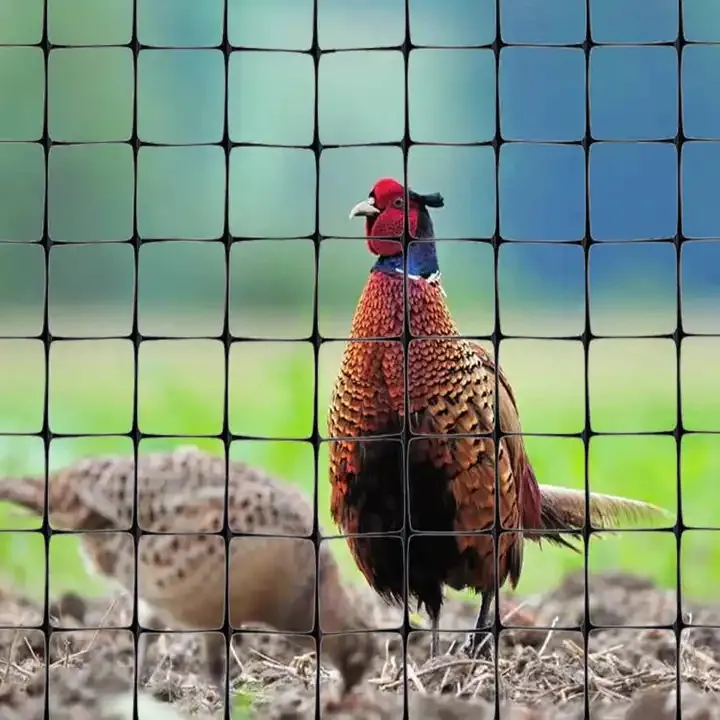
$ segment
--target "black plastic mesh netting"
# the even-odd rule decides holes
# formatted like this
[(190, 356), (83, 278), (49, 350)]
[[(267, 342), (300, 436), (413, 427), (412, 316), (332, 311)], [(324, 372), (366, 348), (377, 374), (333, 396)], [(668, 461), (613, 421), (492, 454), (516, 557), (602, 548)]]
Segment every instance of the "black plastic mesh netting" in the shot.
[[(589, 75), (591, 49), (596, 45), (592, 37), (590, 0), (586, 0), (586, 40), (580, 44), (564, 46), (580, 49), (585, 53), (586, 80), (585, 85), (585, 134), (581, 142), (568, 144), (580, 145), (585, 153), (586, 186), (585, 191), (585, 234), (583, 239), (575, 243), (583, 248), (585, 259), (585, 326), (582, 334), (556, 338), (566, 340), (581, 340), (584, 348), (585, 394), (585, 426), (582, 432), (571, 437), (581, 438), (585, 449), (586, 502), (589, 502), (588, 447), (592, 436), (598, 434), (591, 430), (590, 411), (589, 349), (591, 341), (600, 337), (591, 331), (590, 316), (589, 261), (590, 248), (596, 243), (592, 236), (590, 223), (589, 154), (594, 141), (591, 133)], [(232, 433), (229, 418), (229, 362), (231, 344), (239, 339), (230, 330), (230, 256), (232, 244), (251, 239), (232, 236), (229, 219), (230, 191), (228, 181), (225, 187), (225, 223), (223, 237), (225, 252), (225, 319), (221, 338), (225, 347), (225, 388), (223, 431), (217, 436), (224, 444), (228, 458), (231, 442), (243, 438)], [(678, 373), (676, 393), (677, 416), (675, 429), (664, 434), (674, 439), (677, 451), (677, 520), (674, 528), (663, 532), (674, 532), (677, 551), (677, 609), (675, 622), (663, 628), (675, 632), (678, 669), (678, 694), (680, 678), (681, 633), (687, 624), (683, 621), (680, 553), (681, 537), (684, 528), (680, 474), (680, 447), (685, 432), (683, 428), (681, 387)], [(150, 338), (141, 334), (138, 319), (138, 284), (136, 279), (135, 286), (133, 328), (129, 337), (134, 345), (134, 362), (135, 380), (133, 420), (129, 435), (134, 445), (136, 459), (141, 439), (151, 437), (160, 437), (141, 432), (138, 422), (138, 374), (140, 345), (146, 340), (175, 339), (155, 336)], [(43, 426), (41, 433), (45, 446), (46, 469), (49, 465), (50, 443), (54, 438), (71, 436), (54, 434), (50, 426), (50, 349), (53, 339), (50, 329), (49, 293), (46, 287), (42, 339), (45, 345), (45, 365), (46, 371)], [(315, 394), (312, 436), (306, 439), (312, 443), (315, 451), (315, 470), (317, 475), (319, 451), (326, 433), (322, 426), (317, 407), (319, 352), (324, 339), (321, 334), (318, 311), (318, 284), (316, 275), (315, 286), (312, 340), (315, 354)], [(684, 241), (681, 224), (681, 197), (678, 189), (677, 206), (677, 228), (674, 236), (662, 238), (673, 243), (676, 257), (677, 305), (677, 324), (673, 333), (654, 336), (674, 341), (678, 368), (680, 365), (680, 344), (686, 335), (683, 331), (681, 305), (681, 250)], [(500, 293), (497, 277), (500, 248), (506, 241), (500, 234), (500, 192), (495, 192), (495, 232), (492, 238), (495, 277), (494, 290), (494, 327), (491, 338), (495, 356), (501, 363), (500, 342), (508, 336), (501, 331), (500, 316)], [(402, 52), (405, 64), (405, 133), (400, 145), (405, 159), (405, 185), (407, 186), (407, 158), (409, 150), (414, 144), (409, 128), (409, 103), (408, 66), (409, 58), (415, 47), (411, 41), (410, 0), (405, 0), (405, 41), (400, 47), (382, 48)], [(318, 68), (323, 52), (318, 41), (318, 0), (315, 0), (313, 43), (309, 53), (315, 65), (315, 127), (312, 148), (315, 158), (315, 171), (318, 178), (321, 172), (321, 154), (331, 146), (323, 146), (320, 141), (318, 99)], [(589, 611), (588, 550), (593, 529), (586, 523), (583, 538), (585, 557), (585, 619), (582, 625), (586, 669), (584, 681), (588, 683), (587, 666), (588, 636), (595, 626), (591, 623)], [(495, 152), (496, 189), (499, 183), (500, 151), (506, 141), (501, 135), (500, 106), (500, 84), (496, 82), (495, 115), (495, 135), (490, 144)], [(323, 237), (320, 231), (320, 187), (318, 182), (315, 200), (315, 229), (311, 236), (315, 246), (315, 268), (320, 267), (320, 248)], [(502, 40), (502, 0), (496, 0), (496, 38), (491, 48), (495, 56), (495, 69), (499, 68), (501, 48), (508, 46)], [(137, 181), (135, 191), (132, 245), (137, 279), (140, 248), (146, 242), (138, 232), (137, 209)], [(42, 628), (48, 642), (53, 631), (49, 613), (50, 562), (46, 562), (45, 611)], [(677, 133), (674, 138), (663, 142), (676, 145), (678, 156), (685, 139), (682, 113), (681, 90), (678, 84), (678, 104)], [(53, 245), (48, 225), (48, 196), (46, 192), (42, 245), (45, 253), (45, 268), (49, 268), (50, 249)], [(231, 141), (226, 115), (222, 144), (225, 154), (227, 178), (230, 172), (230, 150), (239, 144)], [(137, 73), (135, 89), (134, 128), (131, 140), (137, 170), (137, 155), (143, 144), (137, 135)], [(230, 44), (226, 28), (221, 46), (225, 57), (226, 79), (231, 76), (227, 69), (231, 53), (239, 49), (257, 49), (252, 47), (242, 48)], [(499, 603), (494, 603), (493, 646), (498, 648), (499, 634), (503, 627)], [(679, 59), (685, 44), (681, 3), (677, 41), (665, 45), (675, 48)], [(317, 520), (318, 484), (327, 483), (328, 478), (316, 476), (315, 506), (316, 523), (313, 534), (315, 542), (319, 545), (322, 534)], [(51, 140), (48, 130), (48, 111), (46, 102), (44, 127), (42, 140), (46, 160), (51, 147), (58, 144)], [(142, 46), (138, 38), (137, 6), (135, 16), (134, 37), (131, 48), (135, 56), (135, 70)], [(319, 662), (316, 668), (316, 716), (320, 718), (320, 667)], [(316, 593), (316, 624), (312, 634), (319, 646), (322, 636), (319, 625), (318, 593)], [(410, 612), (406, 602), (402, 632), (405, 639), (411, 631)], [(50, 46), (46, 28), (41, 43), (45, 56), (46, 68), (50, 49), (62, 46)], [(405, 527), (400, 535), (406, 549), (411, 533), (407, 509)], [(408, 673), (403, 673), (405, 700), (404, 717), (408, 717)], [(48, 553), (51, 533), (46, 513), (42, 528), (46, 538), (46, 549)], [(226, 606), (224, 630), (229, 640), (232, 636), (233, 630), (229, 621), (229, 611)], [(137, 639), (142, 632), (136, 610), (131, 628)], [(134, 507), (133, 531), (136, 543), (144, 531), (139, 528)], [(403, 342), (406, 356), (410, 335), (406, 313)], [(504, 434), (497, 423), (492, 437), (497, 448)], [(495, 539), (501, 533), (497, 499), (495, 505)], [(403, 446), (407, 449), (411, 434), (406, 422), (402, 437)], [(585, 700), (585, 716), (589, 718), (591, 699), (586, 691)], [(500, 692), (495, 692), (496, 714), (500, 717)], [(231, 702), (226, 701), (224, 713), (226, 718), (231, 718)], [(46, 696), (46, 715), (51, 718), (54, 711)], [(229, 543), (233, 535), (227, 528), (223, 533), (226, 539), (229, 554)], [(497, 654), (495, 654), (495, 682), (499, 681)], [(45, 77), (45, 99), (49, 92), (47, 71)], [(681, 702), (677, 700), (677, 716), (681, 717)], [(678, 161), (678, 187), (680, 187), (681, 168)], [(496, 398), (499, 393), (499, 378), (496, 377)], [(47, 28), (47, 7), (45, 7), (44, 27)], [(136, 575), (135, 596), (137, 604), (138, 583)], [(233, 658), (228, 651), (228, 668)], [(251, 342), (253, 338), (242, 338), (242, 342)], [(227, 509), (225, 527), (228, 528)], [(46, 284), (50, 280), (46, 271)], [(13, 102), (10, 97), (3, 102)], [(411, 240), (406, 236), (406, 244)]]

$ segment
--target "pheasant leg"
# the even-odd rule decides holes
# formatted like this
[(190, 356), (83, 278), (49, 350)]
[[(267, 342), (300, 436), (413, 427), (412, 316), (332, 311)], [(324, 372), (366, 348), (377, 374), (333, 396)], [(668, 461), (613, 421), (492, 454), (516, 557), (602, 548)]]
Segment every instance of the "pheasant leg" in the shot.
[(157, 637), (145, 631), (138, 636), (137, 643), (135, 666), (136, 680), (139, 686), (146, 684), (152, 674), (148, 672), (148, 648), (157, 641)]
[(435, 658), (439, 652), (439, 618), (436, 616), (431, 616), (431, 632), (430, 655), (431, 658)]
[(150, 676), (146, 671), (148, 670), (147, 663), (148, 651), (159, 639), (156, 628), (161, 628), (165, 626), (161, 617), (149, 606), (139, 599), (138, 604), (138, 620), (143, 632), (139, 635), (137, 643), (136, 660), (136, 676), (138, 683), (144, 683), (148, 681)]
[(226, 664), (226, 639), (224, 634), (216, 631), (204, 633), (204, 651), (206, 663), (211, 682), (222, 692), (225, 686), (226, 674), (225, 670)]
[[(475, 623), (475, 630), (468, 634), (466, 641), (462, 644), (461, 651), (471, 657), (481, 657), (488, 660), (492, 658), (492, 653), (491, 640), (486, 633), (481, 634), (477, 631), (487, 630), (488, 618), (490, 607), (494, 598), (494, 589), (481, 594), (481, 605)], [(481, 648), (480, 645), (481, 641), (484, 641)]]

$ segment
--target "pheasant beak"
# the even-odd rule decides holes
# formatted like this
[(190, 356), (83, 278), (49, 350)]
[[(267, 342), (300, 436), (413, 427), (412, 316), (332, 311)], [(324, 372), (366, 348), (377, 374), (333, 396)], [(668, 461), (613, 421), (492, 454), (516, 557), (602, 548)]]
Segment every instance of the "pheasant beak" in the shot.
[(355, 205), (351, 210), (349, 215), (349, 219), (356, 217), (373, 217), (379, 214), (380, 210), (374, 206), (374, 200), (370, 199), (366, 199)]

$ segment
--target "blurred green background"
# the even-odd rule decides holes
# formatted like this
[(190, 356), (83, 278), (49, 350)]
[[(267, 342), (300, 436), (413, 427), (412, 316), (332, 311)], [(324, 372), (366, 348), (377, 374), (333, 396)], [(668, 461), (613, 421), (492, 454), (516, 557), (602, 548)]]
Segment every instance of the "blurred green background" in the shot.
[[(348, 212), (379, 176), (404, 174), (398, 147), (333, 148), (322, 152), (318, 177), (313, 154), (314, 68), (309, 55), (313, 4), (307, 0), (229, 0), (229, 42), (257, 49), (231, 52), (227, 69), (221, 49), (224, 4), (217, 0), (139, 0), (137, 25), (142, 49), (137, 62), (137, 135), (143, 144), (135, 161), (131, 144), (135, 88), (133, 55), (129, 47), (93, 47), (131, 42), (133, 4), (127, 0), (48, 0), (48, 33), (52, 44), (47, 71), (49, 154), (38, 141), (42, 136), (46, 69), (38, 43), (42, 35), (41, 0), (0, 0), (0, 95), (13, 98), (0, 112), (0, 433), (35, 433), (41, 428), (45, 369), (41, 333), (46, 277), (49, 289), (50, 363), (50, 425), (55, 433), (115, 433), (118, 437), (53, 440), (51, 470), (84, 455), (129, 451), (134, 367), (130, 333), (137, 282), (139, 327), (143, 335), (191, 339), (147, 340), (138, 355), (140, 430), (160, 434), (212, 435), (222, 429), (225, 361), (220, 335), (226, 282), (223, 236), (226, 218), (235, 241), (229, 258), (230, 326), (233, 336), (264, 341), (233, 343), (229, 363), (230, 426), (237, 435), (272, 439), (236, 441), (232, 453), (313, 491), (315, 471), (310, 443), (314, 408), (312, 328), (314, 284), (317, 276), (320, 332), (328, 339), (319, 353), (318, 424), (324, 435), (328, 398), (353, 311), (372, 261)], [(693, 75), (680, 77), (674, 48), (603, 47), (591, 57), (591, 123), (597, 142), (589, 155), (590, 207), (585, 204), (585, 160), (581, 147), (550, 143), (578, 141), (585, 130), (585, 60), (581, 50), (556, 47), (585, 39), (584, 3), (505, 0), (502, 20), (507, 42), (535, 42), (549, 47), (503, 49), (499, 70), (501, 131), (508, 142), (497, 161), (488, 143), (495, 133), (495, 61), (488, 45), (494, 33), (494, 2), (462, 0), (441, 10), (429, 0), (411, 0), (411, 31), (417, 45), (476, 45), (476, 49), (414, 49), (409, 68), (410, 131), (414, 140), (449, 144), (413, 146), (408, 157), (408, 182), (420, 191), (444, 193), (447, 207), (435, 214), (441, 264), (450, 306), (464, 334), (487, 338), (494, 325), (492, 236), (496, 229), (495, 198), (499, 194), (501, 246), (498, 270), (501, 328), (510, 338), (500, 344), (501, 364), (514, 386), (526, 433), (560, 435), (581, 432), (584, 421), (584, 357), (580, 341), (551, 339), (581, 334), (585, 315), (585, 264), (580, 246), (588, 212), (596, 244), (589, 253), (590, 315), (594, 334), (589, 361), (591, 429), (610, 435), (592, 438), (588, 456), (591, 489), (646, 500), (676, 511), (677, 447), (667, 432), (676, 426), (678, 376), (685, 429), (679, 460), (685, 523), (707, 529), (687, 531), (682, 544), (682, 583), (688, 598), (711, 598), (720, 587), (720, 501), (714, 482), (720, 470), (719, 317), (720, 218), (713, 193), (719, 161), (720, 109), (707, 91), (720, 68), (720, 55), (685, 49)], [(397, 51), (363, 51), (323, 54), (318, 79), (319, 135), (324, 144), (397, 141), (403, 135), (403, 59)], [(404, 34), (404, 2), (320, 0), (319, 41), (324, 50), (399, 44)], [(677, 565), (674, 536), (647, 531), (608, 538), (590, 547), (590, 570), (619, 568), (644, 573), (672, 587)], [(592, 22), (599, 39), (610, 43), (668, 40), (677, 29), (677, 7), (595, 2)], [(586, 454), (578, 439), (530, 436), (526, 442), (540, 482), (582, 488)], [(1, 573), (35, 593), (42, 592), (44, 553), (40, 535), (13, 533), (0, 536)], [(519, 593), (547, 590), (583, 559), (564, 551), (532, 546), (527, 555)], [(51, 593), (70, 588), (104, 592), (80, 567), (74, 538), (55, 538), (51, 550)], [(41, 439), (0, 436), (0, 473), (43, 473)], [(720, 35), (719, 12), (687, 2), (686, 30)], [(325, 446), (317, 469), (321, 523), (332, 534)], [(687, 143), (680, 158), (666, 139), (677, 132), (677, 82), (681, 80)], [(679, 274), (684, 330), (700, 335), (683, 340), (679, 365), (672, 340), (650, 336), (672, 333), (676, 325)], [(683, 190), (682, 227), (687, 238), (678, 275), (673, 238), (678, 226), (678, 190)], [(46, 192), (52, 246), (47, 269), (41, 245)], [(131, 245), (134, 207), (142, 245), (136, 273)], [(5, 528), (35, 527), (2, 507), (0, 521)], [(333, 541), (349, 577), (358, 578), (342, 539)], [(188, 443), (188, 439), (144, 441), (139, 451)], [(234, 146), (227, 162), (222, 146), (227, 101), (227, 131)], [(310, 236), (317, 228), (323, 237), (318, 268)], [(218, 440), (197, 438), (198, 445), (221, 453)]]

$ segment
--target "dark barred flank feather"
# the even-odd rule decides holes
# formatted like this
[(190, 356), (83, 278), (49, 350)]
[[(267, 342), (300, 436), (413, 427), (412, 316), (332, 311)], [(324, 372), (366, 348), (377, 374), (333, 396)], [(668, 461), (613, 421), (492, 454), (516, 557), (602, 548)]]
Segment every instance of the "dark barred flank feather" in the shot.
[[(482, 346), (460, 338), (441, 287), (433, 226), (428, 207), (443, 207), (442, 196), (407, 193), (410, 244), (405, 268), (401, 238), (404, 224), (405, 189), (396, 181), (388, 178), (377, 181), (367, 200), (357, 204), (350, 215), (365, 217), (367, 246), (377, 258), (358, 303), (352, 323), (350, 338), (388, 338), (347, 344), (331, 398), (328, 435), (345, 439), (330, 444), (331, 514), (343, 533), (352, 534), (400, 532), (405, 511), (402, 447), (398, 437), (407, 419), (412, 437), (408, 449), (408, 503), (412, 531), (465, 532), (492, 530), (495, 514), (495, 450), (491, 435), (495, 419), (495, 374), (499, 372), (499, 411), (505, 432), (522, 432), (517, 406), (510, 383)], [(574, 547), (558, 531), (583, 529), (585, 492), (538, 485), (521, 435), (504, 437), (497, 453), (501, 527), (519, 530), (501, 534), (497, 542), (498, 585), (519, 583), (523, 560), (523, 530), (535, 530), (527, 539)], [(437, 629), (445, 584), (456, 589), (471, 588), (483, 596), (476, 627), (486, 626), (494, 591), (494, 539), (488, 534), (411, 536), (408, 554), (409, 595), (425, 607), (433, 623), (433, 654), (438, 648)], [(350, 537), (347, 541), (359, 569), (375, 591), (390, 602), (402, 603), (405, 572), (402, 544), (397, 537)], [(591, 519), (595, 526), (615, 527), (621, 518), (664, 516), (663, 510), (637, 501), (592, 494)], [(406, 280), (410, 331), (415, 338), (408, 347), (408, 419), (404, 418), (404, 356), (401, 342), (404, 311), (403, 287)], [(472, 632), (463, 648), (474, 655), (480, 636)]]

